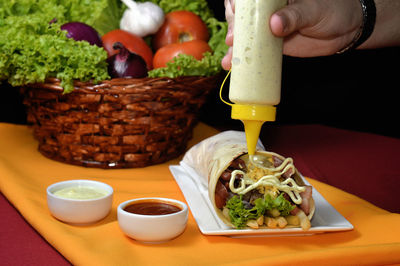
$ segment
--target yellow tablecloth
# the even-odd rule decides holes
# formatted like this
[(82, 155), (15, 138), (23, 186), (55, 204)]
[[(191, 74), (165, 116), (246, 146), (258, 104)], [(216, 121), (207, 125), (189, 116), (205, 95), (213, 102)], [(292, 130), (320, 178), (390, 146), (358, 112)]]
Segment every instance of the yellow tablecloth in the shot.
[[(305, 236), (233, 238), (224, 236), (206, 236), (201, 234), (191, 213), (185, 232), (179, 237), (167, 243), (153, 245), (140, 243), (125, 236), (118, 227), (116, 212), (117, 205), (126, 200), (138, 197), (156, 196), (173, 198), (184, 201), (184, 197), (169, 170), (167, 165), (179, 163), (180, 158), (164, 164), (138, 169), (107, 170), (86, 168), (64, 164), (44, 158), (37, 150), (37, 144), (27, 127), (8, 124), (0, 124), (0, 190), (39, 233), (72, 263), (79, 265), (235, 265), (287, 265), (293, 263), (304, 265), (337, 264), (341, 265), (352, 264), (389, 264), (400, 263), (400, 215), (388, 212), (345, 192), (312, 179), (307, 180), (355, 227), (352, 231)], [(102, 181), (114, 187), (115, 195), (111, 213), (103, 221), (87, 226), (74, 226), (63, 223), (53, 218), (48, 211), (46, 200), (46, 187), (52, 183), (64, 180), (81, 178)], [(196, 128), (191, 145), (218, 132), (216, 130), (200, 123)]]

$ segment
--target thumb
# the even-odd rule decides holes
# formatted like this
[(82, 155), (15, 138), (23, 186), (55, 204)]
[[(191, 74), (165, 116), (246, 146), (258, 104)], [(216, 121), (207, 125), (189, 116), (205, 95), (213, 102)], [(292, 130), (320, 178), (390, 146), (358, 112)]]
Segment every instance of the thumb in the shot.
[(283, 8), (279, 10), (272, 15), (270, 19), (270, 24), (271, 30), (273, 34), (279, 37), (283, 37), (287, 36), (296, 31), (309, 25), (312, 17), (313, 12), (310, 12), (306, 5), (302, 4), (298, 4), (294, 3)]
[(225, 13), (226, 19), (228, 23), (228, 29), (226, 37), (226, 44), (230, 46), (234, 45), (233, 44), (233, 37), (234, 19), (234, 3), (230, 3), (232, 2), (229, 0), (225, 0)]

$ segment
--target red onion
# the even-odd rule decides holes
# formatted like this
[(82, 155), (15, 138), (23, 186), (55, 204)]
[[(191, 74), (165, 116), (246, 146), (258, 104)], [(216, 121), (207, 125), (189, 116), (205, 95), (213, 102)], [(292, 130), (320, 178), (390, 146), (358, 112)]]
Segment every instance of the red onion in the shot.
[(84, 23), (78, 22), (68, 22), (70, 23), (63, 24), (61, 27), (62, 30), (66, 30), (67, 32), (66, 36), (73, 39), (77, 41), (83, 41), (83, 40), (88, 42), (92, 45), (96, 45), (100, 47), (102, 47), (102, 43), (101, 38), (97, 31), (95, 29), (88, 25)]
[(142, 57), (134, 53), (131, 53), (121, 42), (116, 42), (113, 46), (113, 50), (120, 50), (119, 53), (112, 56), (107, 59), (108, 65), (108, 72), (112, 78), (120, 78), (125, 77), (138, 78), (147, 77), (147, 67), (146, 63)]

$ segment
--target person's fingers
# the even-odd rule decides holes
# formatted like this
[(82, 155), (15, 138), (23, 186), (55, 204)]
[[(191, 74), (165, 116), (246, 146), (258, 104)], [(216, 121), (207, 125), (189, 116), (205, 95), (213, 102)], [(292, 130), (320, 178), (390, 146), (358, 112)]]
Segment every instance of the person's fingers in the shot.
[(223, 69), (228, 70), (231, 68), (232, 52), (232, 47), (229, 47), (228, 51), (222, 60), (221, 64), (223, 68)]
[(233, 13), (235, 13), (235, 0), (228, 0), (230, 3)]
[(225, 41), (227, 45), (232, 46), (233, 44), (233, 36), (234, 18), (234, 11), (233, 7), (234, 3), (231, 3), (233, 2), (229, 0), (225, 0), (225, 13), (226, 19), (228, 23), (228, 29)]
[(285, 27), (284, 22), (285, 24), (284, 18), (275, 13), (271, 16), (270, 21), (270, 27), (273, 34), (279, 37), (284, 36), (284, 29)]
[(318, 22), (320, 18), (320, 14), (315, 6), (315, 2), (314, 0), (314, 7), (310, 1), (293, 1), (293, 2), (281, 9), (276, 12), (271, 16), (270, 20), (270, 24), (271, 30), (273, 34), (280, 37), (284, 37), (307, 26), (311, 26)]

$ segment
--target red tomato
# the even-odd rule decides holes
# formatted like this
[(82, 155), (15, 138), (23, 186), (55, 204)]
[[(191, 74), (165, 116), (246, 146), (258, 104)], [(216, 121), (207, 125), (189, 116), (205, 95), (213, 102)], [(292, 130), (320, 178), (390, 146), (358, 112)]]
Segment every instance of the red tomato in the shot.
[(118, 51), (113, 49), (113, 45), (115, 42), (119, 42), (123, 44), (130, 52), (135, 53), (141, 56), (145, 60), (148, 70), (152, 69), (153, 52), (147, 43), (140, 37), (136, 35), (120, 29), (116, 29), (109, 32), (102, 36), (103, 47), (107, 52), (109, 57), (118, 52)]
[(163, 46), (173, 43), (181, 43), (186, 41), (197, 40), (201, 40), (208, 41), (209, 37), (208, 29), (206, 25), (199, 16), (189, 11), (182, 10), (180, 11), (174, 11), (166, 14), (164, 23), (163, 24), (154, 36), (152, 43), (153, 49), (157, 50)]
[(180, 54), (186, 54), (194, 56), (198, 60), (202, 59), (204, 53), (211, 50), (211, 49), (207, 42), (200, 40), (194, 40), (181, 43), (175, 43), (164, 46), (157, 51), (154, 56), (153, 60), (153, 64), (154, 68), (166, 67), (166, 63), (174, 58)]

